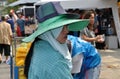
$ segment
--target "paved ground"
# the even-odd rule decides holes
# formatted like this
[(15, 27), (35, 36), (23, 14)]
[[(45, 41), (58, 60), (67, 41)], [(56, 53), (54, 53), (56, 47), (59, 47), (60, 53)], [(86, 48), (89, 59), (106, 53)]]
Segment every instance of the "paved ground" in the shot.
[(115, 49), (117, 50), (104, 50), (106, 51), (102, 50), (100, 51), (102, 56), (102, 61), (101, 72), (100, 79), (120, 79), (120, 49)]
[(9, 65), (7, 65), (3, 63), (1, 64), (0, 65), (0, 79), (10, 79), (10, 69)]
[[(103, 51), (105, 50), (100, 50), (101, 55), (102, 57), (102, 61), (101, 72), (100, 79), (120, 79), (120, 49), (117, 49), (113, 50), (107, 50)], [(9, 65), (4, 64), (0, 64), (0, 79), (11, 79), (10, 76), (10, 69)]]

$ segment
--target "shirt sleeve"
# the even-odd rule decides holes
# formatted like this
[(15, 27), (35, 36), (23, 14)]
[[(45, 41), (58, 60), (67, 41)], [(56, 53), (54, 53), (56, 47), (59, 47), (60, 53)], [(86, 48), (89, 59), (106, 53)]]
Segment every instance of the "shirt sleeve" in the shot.
[(81, 35), (85, 34), (86, 27), (85, 29), (84, 27), (84, 29), (80, 31), (80, 35)]

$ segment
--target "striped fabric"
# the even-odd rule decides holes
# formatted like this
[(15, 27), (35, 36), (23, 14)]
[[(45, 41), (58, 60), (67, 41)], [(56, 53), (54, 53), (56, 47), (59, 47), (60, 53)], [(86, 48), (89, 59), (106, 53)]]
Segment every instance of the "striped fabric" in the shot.
[(31, 61), (31, 65), (30, 66), (28, 79), (73, 79), (71, 75), (70, 69), (68, 65), (68, 61), (59, 53), (52, 48), (48, 42), (43, 41), (39, 41), (35, 43), (34, 51), (33, 56)]

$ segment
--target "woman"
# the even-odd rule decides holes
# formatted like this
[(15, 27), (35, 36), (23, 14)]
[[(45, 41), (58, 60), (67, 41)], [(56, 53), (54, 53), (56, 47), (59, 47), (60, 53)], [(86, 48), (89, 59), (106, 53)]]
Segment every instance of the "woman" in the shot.
[(28, 79), (73, 79), (71, 75), (71, 66), (72, 68), (71, 61), (71, 57), (67, 47), (66, 41), (68, 32), (70, 32), (67, 30), (73, 31), (77, 31), (84, 28), (88, 24), (89, 20), (83, 20), (75, 19), (79, 17), (78, 15), (70, 14), (65, 14), (65, 10), (61, 7), (59, 2), (50, 2), (40, 6), (37, 10), (37, 19), (39, 23), (37, 30), (31, 35), (30, 36), (23, 39), (23, 41), (28, 42), (33, 41), (33, 43), (26, 58), (25, 63), (25, 70), (24, 72), (27, 78)]
[(90, 42), (92, 45), (96, 46), (95, 43), (96, 42), (102, 43), (104, 40), (103, 40), (101, 35), (99, 35), (95, 36), (94, 28), (95, 16), (94, 12), (92, 11), (87, 11), (84, 13), (84, 17), (82, 18), (86, 19), (90, 19), (90, 21), (87, 27), (85, 29), (84, 27), (84, 31), (83, 29), (80, 33), (81, 38), (85, 40), (86, 41)]

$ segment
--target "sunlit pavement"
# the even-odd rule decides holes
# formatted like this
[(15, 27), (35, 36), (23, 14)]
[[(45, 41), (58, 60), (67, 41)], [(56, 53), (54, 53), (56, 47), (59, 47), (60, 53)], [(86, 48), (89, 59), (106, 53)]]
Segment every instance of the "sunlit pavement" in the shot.
[(120, 79), (120, 49), (111, 49), (113, 50), (107, 49), (109, 50), (100, 50), (101, 56), (102, 58), (101, 71), (100, 79)]
[(10, 65), (4, 64), (6, 63), (1, 63), (0, 66), (0, 79), (10, 79)]

